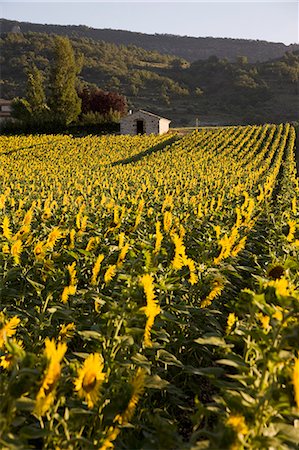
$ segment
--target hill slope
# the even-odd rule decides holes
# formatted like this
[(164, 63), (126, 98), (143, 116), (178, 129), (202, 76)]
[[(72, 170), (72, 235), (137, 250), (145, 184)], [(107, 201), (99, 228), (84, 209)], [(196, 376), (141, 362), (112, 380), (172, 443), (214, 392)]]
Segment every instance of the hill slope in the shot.
[(246, 56), (249, 62), (265, 61), (283, 56), (286, 51), (292, 51), (299, 50), (299, 45), (294, 44), (287, 46), (282, 43), (275, 43), (257, 40), (234, 39), (224, 38), (179, 36), (166, 34), (156, 34), (152, 35), (148, 34), (120, 30), (104, 29), (96, 29), (82, 25), (78, 26), (72, 25), (65, 26), (59, 25), (37, 24), (0, 19), (0, 28), (2, 33), (6, 33), (11, 31), (14, 25), (18, 25), (23, 32), (32, 32), (51, 33), (69, 36), (71, 38), (90, 38), (96, 41), (103, 41), (113, 43), (119, 45), (134, 45), (152, 51), (156, 50), (160, 53), (174, 55), (185, 59), (191, 62), (200, 59), (206, 59), (214, 55), (220, 58), (226, 58), (230, 61), (235, 61), (238, 56)]
[[(298, 120), (299, 53), (288, 53), (279, 59), (261, 63), (248, 63), (244, 57), (233, 63), (216, 57), (211, 57), (207, 60), (196, 61), (190, 64), (186, 60), (133, 46), (118, 45), (86, 38), (72, 38), (71, 42), (76, 52), (84, 55), (84, 65), (80, 75), (81, 81), (95, 84), (103, 89), (116, 90), (127, 96), (130, 108), (142, 108), (168, 117), (173, 121), (172, 126), (194, 125), (197, 117), (202, 124), (232, 124), (291, 121)], [(19, 34), (9, 33), (2, 33), (0, 42), (1, 48), (0, 60), (2, 76), (1, 96), (8, 98), (25, 95), (26, 81), (24, 70), (30, 61), (34, 61), (44, 74), (46, 85), (51, 60), (53, 56), (53, 34), (28, 32)]]

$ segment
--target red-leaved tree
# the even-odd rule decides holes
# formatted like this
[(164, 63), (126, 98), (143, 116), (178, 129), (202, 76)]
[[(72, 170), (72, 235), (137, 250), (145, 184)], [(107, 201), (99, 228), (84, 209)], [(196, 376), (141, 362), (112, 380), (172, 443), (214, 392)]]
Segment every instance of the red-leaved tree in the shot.
[(126, 98), (122, 95), (116, 92), (104, 91), (98, 88), (92, 89), (86, 86), (78, 92), (78, 94), (82, 101), (82, 113), (85, 114), (89, 112), (97, 112), (104, 116), (108, 114), (112, 111), (114, 112), (118, 112), (121, 116), (126, 114), (127, 110), (127, 105)]

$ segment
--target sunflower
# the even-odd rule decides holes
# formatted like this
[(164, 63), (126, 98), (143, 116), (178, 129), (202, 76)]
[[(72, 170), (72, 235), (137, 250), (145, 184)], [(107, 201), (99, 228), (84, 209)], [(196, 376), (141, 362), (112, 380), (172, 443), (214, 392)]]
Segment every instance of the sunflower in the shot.
[(21, 240), (19, 238), (18, 241), (17, 239), (13, 245), (12, 244), (11, 250), (11, 254), (14, 258), (14, 260), (16, 264), (20, 264), (20, 256), (22, 252), (23, 248), (23, 245)]
[(11, 337), (16, 333), (16, 329), (20, 322), (20, 319), (16, 316), (13, 317), (7, 321), (4, 321), (4, 315), (1, 315), (0, 320), (4, 322), (5, 323), (3, 325), (0, 329), (0, 349), (2, 348), (7, 338), (7, 337)]
[(4, 355), (0, 357), (0, 367), (7, 370), (11, 370), (14, 366), (17, 361), (25, 356), (25, 354), (22, 341), (12, 338), (9, 343), (9, 351), (7, 351)]
[(63, 234), (59, 227), (54, 227), (50, 233), (47, 240), (46, 247), (50, 249), (53, 249), (57, 241), (63, 237)]
[(104, 256), (105, 255), (102, 254), (98, 255), (97, 259), (93, 267), (92, 272), (91, 284), (94, 286), (97, 284), (97, 279), (101, 266), (101, 264), (104, 258)]
[(268, 271), (268, 277), (274, 280), (277, 280), (283, 277), (285, 271), (283, 266), (279, 265), (274, 265), (276, 266), (271, 266), (271, 267)]
[(55, 398), (56, 389), (57, 383), (60, 377), (61, 372), (61, 368), (60, 363), (62, 360), (67, 349), (67, 345), (64, 343), (58, 343), (57, 347), (56, 349), (55, 341), (48, 338), (46, 338), (45, 343), (45, 349), (44, 353), (48, 361), (48, 365), (45, 372), (42, 384), (37, 395), (36, 399), (36, 403), (34, 412), (39, 416), (43, 416), (49, 409), (53, 403)]
[(75, 332), (76, 328), (75, 324), (72, 322), (73, 323), (63, 324), (60, 326), (59, 337), (58, 339), (61, 340), (71, 339), (73, 336)]
[(104, 278), (104, 282), (107, 284), (112, 280), (116, 273), (116, 265), (112, 265), (110, 266), (109, 266), (105, 273)]
[(154, 281), (153, 276), (149, 274), (144, 274), (140, 279), (141, 284), (143, 287), (145, 293), (147, 305), (139, 310), (143, 311), (147, 318), (144, 335), (144, 343), (146, 347), (152, 347), (151, 334), (151, 330), (154, 324), (155, 317), (161, 313), (161, 309), (155, 296), (154, 287)]
[(237, 415), (231, 415), (225, 423), (234, 429), (236, 433), (240, 434), (245, 435), (248, 433), (248, 428), (246, 424), (244, 416), (236, 414)]
[(6, 215), (3, 220), (3, 223), (2, 227), (3, 231), (3, 235), (6, 239), (11, 240), (12, 235), (10, 227), (10, 222), (8, 217)]
[(78, 369), (78, 376), (75, 382), (75, 389), (78, 393), (79, 397), (85, 399), (90, 409), (95, 405), (98, 400), (100, 395), (99, 391), (102, 383), (106, 377), (106, 373), (103, 373), (104, 363), (103, 357), (99, 353), (95, 353), (89, 355), (85, 360), (82, 367)]
[(38, 241), (35, 246), (34, 249), (34, 254), (36, 258), (36, 259), (41, 260), (45, 257), (45, 252), (44, 243), (40, 241)]
[[(126, 425), (131, 419), (134, 413), (137, 404), (144, 391), (145, 377), (146, 373), (144, 369), (138, 368), (135, 376), (132, 381), (132, 394), (129, 402), (125, 411), (121, 414), (116, 415), (114, 419), (114, 423), (118, 423), (120, 425)], [(118, 425), (109, 427), (106, 437), (102, 445), (98, 450), (104, 450), (113, 449), (114, 445), (113, 443), (121, 432), (121, 430)]]

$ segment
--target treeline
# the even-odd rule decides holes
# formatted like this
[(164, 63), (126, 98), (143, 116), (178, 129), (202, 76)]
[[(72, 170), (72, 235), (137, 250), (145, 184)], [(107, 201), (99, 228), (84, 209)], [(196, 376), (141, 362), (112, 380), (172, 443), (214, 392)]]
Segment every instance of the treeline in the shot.
[[(197, 117), (202, 124), (210, 125), (296, 121), (298, 115), (299, 52), (288, 52), (281, 58), (262, 63), (250, 63), (246, 56), (241, 56), (234, 62), (213, 56), (206, 60), (195, 61), (191, 64), (183, 59), (162, 55), (133, 46), (128, 47), (102, 42), (96, 42), (86, 38), (75, 38), (70, 40), (76, 55), (81, 55), (77, 63), (82, 66), (78, 79), (78, 94), (82, 99), (84, 83), (97, 98), (91, 105), (99, 104), (99, 98), (107, 99), (103, 92), (114, 92), (113, 95), (126, 96), (129, 108), (139, 108), (148, 110), (169, 118), (174, 126), (194, 125)], [(26, 72), (33, 62), (46, 80), (50, 79), (51, 66), (54, 60), (55, 35), (36, 33), (8, 33), (1, 36), (2, 96), (9, 99), (26, 94)], [(94, 123), (99, 121), (98, 114), (107, 114), (107, 107), (105, 111), (90, 110), (86, 119)], [(49, 87), (46, 81), (45, 86), (46, 95), (49, 95)]]
[[(181, 84), (186, 84), (190, 92), (202, 94), (199, 98), (194, 94), (194, 110), (200, 111), (201, 115), (210, 114), (226, 114), (228, 118), (234, 118), (235, 123), (253, 123), (295, 121), (299, 119), (298, 101), (299, 89), (299, 52), (285, 54), (282, 58), (260, 64), (250, 64), (246, 57), (239, 57), (236, 62), (232, 63), (225, 59), (220, 59), (214, 56), (205, 61), (197, 61), (184, 71), (177, 71), (175, 79)], [(239, 116), (239, 122), (236, 121)]]
[(183, 58), (191, 62), (201, 59), (207, 59), (211, 56), (216, 56), (220, 58), (226, 58), (230, 61), (234, 62), (241, 55), (246, 56), (250, 62), (261, 62), (280, 57), (284, 55), (286, 51), (295, 51), (299, 49), (299, 45), (294, 44), (287, 46), (282, 43), (275, 43), (257, 40), (234, 39), (228, 38), (196, 37), (181, 36), (166, 34), (156, 34), (152, 35), (148, 34), (120, 30), (102, 29), (96, 29), (81, 25), (77, 26), (73, 25), (64, 26), (60, 25), (36, 24), (0, 19), (1, 32), (6, 33), (10, 32), (14, 25), (19, 25), (22, 31), (26, 33), (31, 32), (48, 33), (67, 36), (70, 38), (89, 38), (95, 41), (103, 41), (126, 46), (134, 45), (150, 51), (157, 51), (161, 54), (168, 54)]
[(53, 57), (48, 71), (44, 73), (37, 67), (33, 60), (29, 61), (24, 72), (27, 78), (25, 96), (14, 98), (12, 105), (12, 116), (15, 120), (4, 125), (4, 130), (29, 132), (49, 132), (66, 131), (69, 126), (84, 126), (104, 124), (110, 124), (114, 122), (119, 122), (121, 116), (126, 114), (127, 108), (125, 97), (114, 92), (108, 92), (83, 82), (78, 77), (83, 65), (83, 54), (77, 53), (76, 55), (68, 38), (56, 35), (53, 42)]
[[(118, 89), (126, 80), (126, 85), (130, 85), (129, 79), (133, 73), (138, 74), (143, 78), (157, 77), (157, 70), (163, 68), (169, 68), (178, 64), (183, 67), (189, 65), (186, 61), (170, 56), (162, 55), (157, 52), (149, 52), (134, 46), (127, 47), (103, 42), (96, 42), (86, 38), (74, 38), (70, 40), (76, 53), (84, 55), (84, 59), (81, 76), (85, 80), (96, 84), (107, 90)], [(24, 70), (33, 60), (40, 70), (47, 72), (54, 57), (54, 47), (55, 35), (29, 32), (24, 34), (10, 33), (2, 33), (0, 41), (1, 49), (0, 60), (3, 84), (3, 95), (8, 98), (24, 94), (26, 77)], [(164, 76), (163, 83), (171, 83), (171, 80)]]

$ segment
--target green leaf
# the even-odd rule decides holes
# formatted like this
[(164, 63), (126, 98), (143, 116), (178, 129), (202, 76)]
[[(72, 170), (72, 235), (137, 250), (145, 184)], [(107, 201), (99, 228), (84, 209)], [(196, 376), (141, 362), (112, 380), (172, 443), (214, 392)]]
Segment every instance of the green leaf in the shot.
[(195, 445), (190, 448), (190, 450), (205, 450), (211, 448), (210, 446), (210, 442), (208, 440), (202, 441), (204, 440), (199, 440)]
[(80, 357), (78, 358), (82, 358), (84, 359), (88, 357), (89, 355), (89, 353), (77, 352), (73, 352), (73, 355)]
[(88, 340), (102, 340), (103, 338), (102, 334), (98, 333), (100, 332), (89, 330), (85, 330), (87, 331), (79, 331), (78, 333), (83, 339)]
[(21, 437), (29, 439), (38, 439), (47, 435), (47, 430), (38, 428), (36, 426), (32, 425), (30, 426), (26, 426), (21, 428), (19, 432)]
[(161, 378), (157, 375), (154, 375), (146, 377), (145, 386), (146, 388), (155, 389), (162, 389), (166, 388), (169, 384), (169, 382)]
[(15, 401), (15, 405), (17, 410), (28, 411), (33, 411), (35, 405), (35, 401), (29, 398), (25, 397), (21, 397)]
[(73, 257), (77, 262), (79, 259), (79, 255), (73, 251), (68, 250), (66, 253), (70, 256)]
[(240, 367), (245, 368), (247, 368), (247, 366), (245, 362), (240, 358), (235, 357), (237, 358), (226, 359), (222, 359), (215, 361), (219, 364), (225, 365), (237, 368), (239, 369)]
[(134, 338), (132, 336), (128, 335), (123, 335), (125, 336), (117, 336), (115, 339), (117, 342), (128, 345), (128, 346), (132, 346), (134, 343)]
[(223, 369), (219, 367), (215, 367), (195, 368), (191, 366), (185, 366), (184, 368), (184, 372), (202, 376), (215, 376), (217, 377), (222, 375), (224, 371)]
[(26, 277), (26, 279), (35, 289), (37, 293), (41, 293), (41, 292), (45, 287), (46, 286), (42, 284), (30, 279), (29, 277)]
[(230, 345), (226, 344), (224, 338), (215, 336), (209, 336), (205, 337), (194, 340), (194, 342), (199, 344), (202, 345), (210, 345), (222, 347), (230, 347)]
[(137, 365), (143, 367), (150, 367), (151, 364), (149, 360), (143, 355), (139, 353), (135, 354), (137, 355), (132, 356), (131, 360)]
[(282, 423), (278, 423), (280, 424), (275, 424), (276, 427), (279, 431), (277, 436), (281, 437), (282, 438), (288, 442), (290, 442), (298, 445), (299, 443), (299, 428), (295, 428), (294, 426)]
[(93, 411), (81, 408), (71, 408), (70, 412), (70, 416), (75, 415), (95, 415), (95, 411), (94, 413)]
[(157, 355), (157, 360), (163, 362), (164, 364), (177, 366), (179, 367), (183, 367), (183, 364), (172, 354), (164, 350), (158, 350)]

